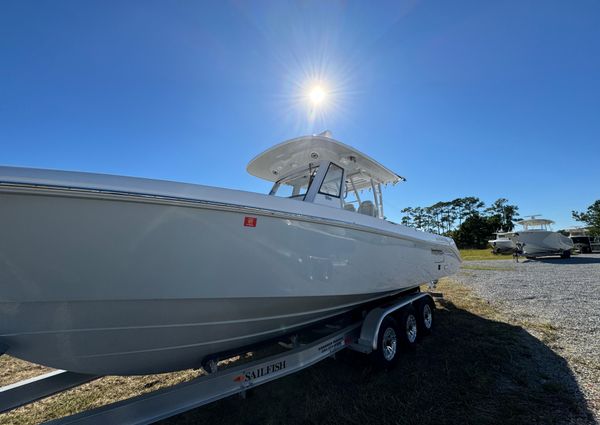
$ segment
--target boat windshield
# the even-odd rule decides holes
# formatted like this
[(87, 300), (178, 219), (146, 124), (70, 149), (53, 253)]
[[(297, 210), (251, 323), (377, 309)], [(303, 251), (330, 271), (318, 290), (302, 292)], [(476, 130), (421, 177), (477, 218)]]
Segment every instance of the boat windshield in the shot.
[(275, 195), (277, 196), (303, 200), (320, 166), (311, 164), (306, 168), (301, 171), (293, 173), (292, 175), (287, 176), (276, 182), (271, 190), (270, 195)]

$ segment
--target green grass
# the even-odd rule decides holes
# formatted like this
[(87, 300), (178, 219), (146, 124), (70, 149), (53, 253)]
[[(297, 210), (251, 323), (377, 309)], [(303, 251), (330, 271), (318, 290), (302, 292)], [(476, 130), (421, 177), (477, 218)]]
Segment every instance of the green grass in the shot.
[(501, 260), (512, 259), (511, 255), (496, 255), (491, 252), (491, 248), (487, 248), (485, 249), (461, 249), (460, 252), (461, 256), (464, 261), (491, 260)]
[[(477, 298), (469, 288), (447, 279), (442, 279), (436, 289), (444, 294), (444, 299), (438, 302), (434, 334), (423, 339), (413, 351), (403, 352), (401, 360), (395, 369), (386, 372), (374, 368), (366, 355), (345, 351), (305, 370), (249, 391), (246, 400), (234, 396), (165, 420), (166, 424), (339, 424), (518, 424), (594, 423), (566, 362), (543, 342), (556, 339), (556, 327), (527, 318), (530, 322), (516, 323), (509, 320), (494, 305)], [(37, 423), (198, 376), (198, 371), (184, 371), (179, 373), (142, 377), (107, 377), (0, 416), (0, 423), (20, 425)], [(28, 366), (19, 362), (13, 372)], [(6, 356), (4, 366), (12, 361)]]

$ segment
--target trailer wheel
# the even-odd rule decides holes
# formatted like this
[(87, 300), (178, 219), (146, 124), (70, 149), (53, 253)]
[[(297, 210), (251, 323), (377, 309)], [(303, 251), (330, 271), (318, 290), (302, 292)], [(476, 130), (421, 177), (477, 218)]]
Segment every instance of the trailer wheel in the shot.
[(418, 333), (419, 337), (431, 334), (434, 321), (434, 313), (435, 307), (431, 299), (427, 297), (419, 301), (416, 306), (417, 322)]
[(570, 250), (566, 250), (561, 254), (561, 258), (563, 259), (567, 259), (571, 257), (571, 253)]
[(375, 365), (384, 369), (390, 369), (394, 367), (398, 361), (399, 355), (399, 350), (401, 334), (401, 329), (396, 321), (388, 315), (382, 322), (379, 328), (377, 343), (377, 350), (373, 353)]
[(402, 331), (400, 337), (401, 342), (403, 347), (410, 349), (414, 349), (416, 345), (418, 333), (418, 323), (417, 314), (413, 306), (407, 306), (400, 311), (400, 320), (399, 324)]

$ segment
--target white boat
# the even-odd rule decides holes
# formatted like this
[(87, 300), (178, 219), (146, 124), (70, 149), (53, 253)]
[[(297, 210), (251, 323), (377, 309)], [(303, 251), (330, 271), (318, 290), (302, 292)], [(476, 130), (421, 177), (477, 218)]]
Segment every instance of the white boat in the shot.
[(512, 253), (515, 251), (516, 247), (515, 243), (509, 238), (510, 232), (499, 232), (494, 234), (497, 236), (494, 240), (489, 240), (488, 242), (492, 247), (493, 253), (498, 254), (508, 253)]
[(559, 255), (563, 258), (569, 258), (574, 245), (571, 239), (558, 232), (552, 231), (550, 226), (555, 223), (551, 220), (531, 216), (531, 219), (521, 220), (516, 222), (524, 228), (509, 235), (522, 252), (524, 256), (531, 258), (542, 256), (555, 255)]
[(576, 250), (583, 254), (596, 252), (600, 252), (600, 237), (591, 235), (588, 228), (578, 228), (566, 229), (569, 233), (569, 237), (573, 243)]
[(174, 182), (87, 173), (0, 167), (0, 344), (9, 355), (48, 366), (82, 373), (127, 375), (165, 372), (200, 366), (202, 360), (219, 353), (231, 352), (349, 311), (371, 301), (382, 299), (457, 272), (461, 259), (453, 240), (390, 222), (384, 218), (381, 187), (404, 179), (360, 152), (325, 135), (301, 137), (279, 144), (253, 159), (247, 167), (249, 174), (274, 182), (270, 195)]

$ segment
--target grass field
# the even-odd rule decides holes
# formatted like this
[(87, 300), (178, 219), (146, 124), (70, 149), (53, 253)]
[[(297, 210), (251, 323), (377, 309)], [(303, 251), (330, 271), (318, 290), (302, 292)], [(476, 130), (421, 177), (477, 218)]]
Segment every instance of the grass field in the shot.
[(485, 249), (460, 249), (460, 255), (464, 261), (489, 260), (503, 260), (510, 259), (513, 257), (510, 255), (496, 255), (492, 253), (490, 247)]
[[(437, 288), (445, 295), (438, 305), (434, 334), (422, 340), (415, 351), (404, 353), (400, 363), (394, 370), (387, 372), (373, 369), (368, 357), (354, 352), (341, 352), (335, 360), (329, 359), (303, 371), (252, 390), (246, 400), (235, 396), (166, 420), (164, 424), (277, 424), (281, 423), (300, 424), (455, 424), (592, 423), (590, 413), (565, 361), (545, 345), (553, 341), (555, 330), (551, 324), (531, 321), (524, 323), (508, 323), (496, 307), (477, 298), (467, 288), (449, 280), (442, 280)], [(185, 371), (175, 374), (131, 378), (113, 377), (103, 378), (76, 389), (0, 416), (0, 423), (33, 424), (63, 415), (195, 377), (199, 372)], [(22, 375), (29, 365), (5, 356), (0, 367)], [(8, 376), (2, 374), (3, 384), (7, 383)]]

